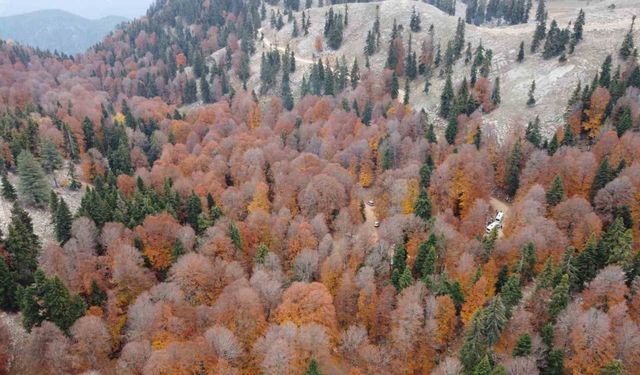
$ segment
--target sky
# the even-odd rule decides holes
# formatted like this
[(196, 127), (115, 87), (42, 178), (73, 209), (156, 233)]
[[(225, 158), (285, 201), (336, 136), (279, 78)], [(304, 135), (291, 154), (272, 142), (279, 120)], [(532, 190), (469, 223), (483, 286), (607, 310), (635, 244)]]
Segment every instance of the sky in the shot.
[(86, 18), (95, 19), (112, 15), (125, 17), (131, 19), (145, 15), (147, 9), (155, 0), (0, 0), (0, 17), (31, 12), (39, 10), (54, 9), (62, 10), (79, 15)]

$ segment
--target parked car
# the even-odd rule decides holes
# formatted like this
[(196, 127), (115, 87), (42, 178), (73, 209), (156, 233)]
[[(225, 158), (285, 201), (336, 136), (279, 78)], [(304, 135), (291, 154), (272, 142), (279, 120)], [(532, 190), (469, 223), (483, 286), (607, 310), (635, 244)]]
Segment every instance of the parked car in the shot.
[(486, 233), (490, 233), (495, 229), (500, 229), (501, 225), (502, 224), (498, 221), (495, 221), (491, 223), (486, 227)]
[(378, 228), (380, 226), (380, 222), (379, 221), (375, 221), (374, 223), (374, 227)]
[(495, 218), (495, 221), (500, 222), (502, 222), (504, 218), (504, 212), (500, 211), (498, 211)]
[(373, 207), (374, 206), (374, 202), (373, 200), (369, 200), (367, 203), (368, 205)]

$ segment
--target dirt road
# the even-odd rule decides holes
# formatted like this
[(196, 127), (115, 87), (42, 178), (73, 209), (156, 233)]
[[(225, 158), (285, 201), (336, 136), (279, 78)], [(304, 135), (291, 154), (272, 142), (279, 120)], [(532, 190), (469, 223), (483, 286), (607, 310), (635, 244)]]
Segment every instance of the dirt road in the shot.
[(371, 239), (373, 243), (377, 243), (379, 239), (378, 232), (378, 228), (375, 227), (375, 223), (377, 219), (374, 208), (374, 206), (370, 206), (369, 204), (365, 204), (365, 220), (366, 218), (365, 224), (371, 231)]
[[(263, 28), (259, 28), (258, 31), (262, 37), (262, 41), (265, 45), (266, 47), (270, 48), (275, 45), (267, 38), (265, 33), (263, 32)], [(296, 54), (295, 58), (296, 62), (298, 62), (306, 64), (312, 64), (315, 62), (312, 60), (299, 57)], [(283, 52), (285, 52), (286, 48), (282, 47), (276, 45), (275, 47), (278, 51)]]
[[(491, 197), (489, 202), (492, 208), (496, 211), (500, 211), (504, 213), (504, 217), (502, 221), (503, 224), (505, 220), (509, 215), (510, 211), (510, 207), (506, 202), (502, 201), (495, 197)], [(502, 238), (504, 235), (502, 226), (501, 226), (498, 232), (498, 238)]]

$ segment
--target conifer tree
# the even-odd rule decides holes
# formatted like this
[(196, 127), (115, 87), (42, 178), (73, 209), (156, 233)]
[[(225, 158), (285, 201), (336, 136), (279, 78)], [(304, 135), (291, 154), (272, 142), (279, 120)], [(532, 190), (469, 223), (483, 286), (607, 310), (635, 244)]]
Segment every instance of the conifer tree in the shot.
[(405, 82), (404, 94), (403, 99), (403, 103), (404, 105), (408, 105), (409, 104), (410, 96), (410, 88), (409, 79), (406, 79)]
[(440, 109), (439, 113), (441, 117), (446, 119), (449, 118), (452, 108), (454, 96), (453, 86), (452, 81), (451, 73), (449, 73), (446, 78), (445, 85), (442, 92), (440, 100)]
[(474, 315), (468, 329), (466, 330), (463, 343), (460, 349), (459, 357), (466, 373), (471, 373), (482, 359), (485, 357), (487, 350), (486, 338), (484, 332), (484, 317), (485, 313), (482, 309), (478, 309)]
[(309, 363), (309, 365), (306, 372), (302, 375), (322, 375), (318, 367), (318, 364), (316, 360), (312, 358)]
[(410, 28), (412, 32), (417, 32), (421, 31), (421, 22), (420, 15), (416, 13), (415, 6), (412, 8), (412, 12), (410, 20)]
[(242, 251), (243, 249), (242, 238), (241, 240), (240, 232), (236, 224), (232, 222), (230, 222), (228, 227), (229, 235), (236, 249)]
[(281, 96), (283, 103), (284, 108), (288, 110), (292, 110), (294, 105), (294, 101), (290, 86), (289, 79), (289, 69), (284, 69), (283, 71), (281, 91)]
[(471, 375), (492, 375), (492, 366), (490, 361), (488, 355), (485, 355), (479, 363), (475, 366)]
[(18, 184), (18, 191), (22, 200), (27, 204), (39, 207), (45, 207), (48, 203), (50, 187), (46, 180), (45, 175), (40, 165), (29, 151), (23, 150), (18, 156), (17, 160)]
[(1, 175), (2, 189), (2, 198), (12, 202), (16, 200), (17, 199), (17, 195), (15, 189), (8, 179), (7, 175), (8, 174), (4, 173)]
[(530, 49), (532, 53), (536, 53), (538, 49), (542, 40), (544, 39), (547, 34), (546, 29), (546, 17), (545, 15), (545, 20), (541, 22), (539, 20), (537, 23)]
[(50, 279), (47, 278), (42, 271), (37, 271), (34, 276), (34, 283), (29, 286), (21, 293), (20, 304), (20, 308), (23, 314), (23, 325), (27, 331), (31, 331), (33, 326), (39, 326), (43, 321), (47, 320), (52, 322), (58, 326), (62, 331), (68, 334), (70, 328), (77, 319), (84, 315), (86, 306), (81, 297), (77, 295), (71, 295), (61, 280), (56, 276)]
[(356, 88), (360, 79), (360, 76), (358, 63), (357, 56), (354, 60), (350, 74), (350, 80), (352, 89)]
[(619, 52), (621, 58), (626, 61), (630, 57), (631, 57), (634, 50), (633, 31), (634, 24), (636, 18), (635, 14), (632, 18), (631, 26), (624, 38)]
[(405, 267), (403, 271), (398, 280), (398, 284), (397, 288), (398, 292), (399, 292), (413, 284), (413, 278), (411, 274), (411, 272), (408, 267)]
[(25, 286), (31, 283), (33, 275), (37, 267), (37, 260), (40, 250), (40, 242), (38, 238), (34, 233), (33, 228), (32, 221), (28, 213), (21, 208), (17, 203), (15, 203), (11, 212), (11, 222), (9, 223), (7, 236), (4, 242), (5, 248), (9, 256), (9, 268), (13, 275), (16, 283)]
[(451, 116), (448, 121), (447, 126), (445, 129), (445, 138), (448, 144), (453, 145), (455, 142), (458, 130), (458, 121), (456, 117), (455, 116)]
[(90, 306), (95, 306), (102, 307), (105, 302), (106, 302), (108, 297), (106, 292), (100, 288), (95, 279), (92, 280), (91, 287), (87, 300)]
[(632, 116), (630, 107), (624, 107), (621, 111), (615, 125), (616, 131), (620, 138), (628, 130), (632, 127)]
[(519, 274), (514, 274), (508, 278), (502, 287), (500, 293), (500, 295), (503, 300), (507, 312), (510, 312), (513, 307), (516, 306), (522, 297), (522, 293), (520, 284), (521, 282), (521, 278)]
[(92, 121), (87, 117), (85, 117), (82, 128), (83, 132), (83, 138), (85, 147), (85, 151), (86, 151), (97, 146), (97, 142), (96, 141), (94, 125)]
[(183, 100), (185, 104), (191, 104), (196, 102), (197, 100), (197, 85), (195, 80), (193, 79), (188, 79), (185, 85)]
[(519, 63), (523, 62), (525, 57), (524, 46), (524, 42), (523, 40), (520, 44), (519, 49), (517, 56), (517, 62)]
[(426, 221), (431, 218), (432, 203), (429, 197), (425, 188), (423, 187), (420, 192), (415, 204), (414, 211), (416, 215)]
[(199, 216), (202, 212), (202, 204), (199, 197), (192, 191), (191, 196), (187, 199), (185, 211), (186, 215), (186, 222), (197, 232), (195, 233), (200, 233), (199, 221)]
[(56, 239), (62, 244), (67, 242), (71, 236), (72, 216), (68, 206), (64, 199), (60, 198), (55, 215), (55, 227)]
[(519, 187), (519, 177), (522, 160), (522, 156), (521, 143), (519, 138), (514, 145), (511, 151), (509, 158), (507, 159), (507, 163), (505, 179), (506, 192), (509, 197), (514, 197)]
[(4, 258), (0, 258), (0, 309), (6, 311), (15, 309), (17, 303), (16, 298), (17, 285), (14, 279), (14, 275), (10, 271), (10, 270)]
[(633, 258), (633, 237), (631, 229), (625, 228), (623, 217), (618, 217), (609, 227), (601, 239), (601, 245), (604, 249), (606, 258), (606, 265), (620, 265), (623, 269), (628, 270), (632, 264)]
[(560, 203), (565, 198), (564, 189), (562, 182), (559, 175), (556, 175), (553, 180), (552, 184), (549, 190), (546, 195), (546, 199), (547, 203), (550, 207), (553, 207)]
[(520, 336), (512, 353), (512, 357), (526, 357), (532, 354), (532, 342), (530, 334), (524, 334)]
[(569, 299), (569, 279), (567, 274), (564, 274), (560, 282), (554, 289), (552, 293), (549, 309), (549, 312), (553, 318), (557, 317), (560, 312), (568, 305)]
[(392, 77), (390, 88), (390, 94), (392, 99), (395, 100), (398, 98), (399, 86), (398, 77), (394, 70)]
[(531, 107), (535, 106), (536, 102), (535, 95), (534, 97), (536, 86), (535, 80), (533, 80), (530, 87), (528, 94), (527, 106), (530, 107)]
[(501, 103), (500, 84), (500, 77), (496, 77), (495, 82), (494, 80), (493, 90), (491, 96), (491, 100), (494, 105), (497, 105)]
[(609, 164), (608, 157), (604, 156), (606, 157), (601, 161), (594, 177), (590, 191), (590, 200), (593, 201), (598, 191), (606, 186), (612, 179), (612, 170)]
[(423, 279), (426, 277), (431, 275), (435, 270), (435, 261), (436, 255), (435, 250), (431, 241), (424, 241), (419, 245), (418, 250), (414, 264), (412, 270), (413, 275), (419, 279)]
[(540, 131), (540, 121), (537, 115), (536, 118), (533, 122), (529, 122), (525, 132), (525, 139), (531, 143), (535, 146), (541, 148), (542, 138)]

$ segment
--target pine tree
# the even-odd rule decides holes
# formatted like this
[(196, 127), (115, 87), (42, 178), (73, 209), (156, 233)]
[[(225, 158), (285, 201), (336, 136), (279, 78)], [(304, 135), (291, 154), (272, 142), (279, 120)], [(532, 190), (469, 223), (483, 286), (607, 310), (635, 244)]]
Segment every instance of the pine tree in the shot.
[(569, 279), (567, 274), (564, 274), (560, 282), (554, 289), (552, 293), (549, 309), (549, 312), (553, 318), (557, 317), (559, 313), (565, 309), (568, 304), (569, 298)]
[(399, 90), (399, 84), (397, 75), (394, 70), (392, 77), (390, 88), (390, 94), (392, 99), (395, 100), (397, 99)]
[(549, 190), (546, 195), (546, 199), (547, 203), (550, 207), (555, 207), (559, 203), (565, 198), (564, 189), (562, 182), (559, 175), (556, 175)]
[(48, 175), (59, 169), (62, 165), (62, 158), (56, 146), (52, 141), (48, 140), (43, 140), (40, 147), (41, 163), (43, 169)]
[(491, 96), (491, 100), (493, 104), (497, 106), (497, 105), (501, 103), (500, 84), (500, 77), (496, 77), (495, 82), (494, 80), (493, 90)]
[(112, 171), (116, 176), (122, 174), (130, 175), (133, 174), (133, 167), (131, 161), (130, 150), (128, 145), (126, 139), (121, 139), (116, 150), (111, 153), (109, 160), (109, 165)]
[(210, 86), (206, 78), (206, 75), (202, 75), (200, 79), (200, 87), (201, 95), (203, 103), (208, 104), (212, 102), (211, 92), (210, 90)]
[(524, 42), (523, 40), (520, 44), (519, 49), (517, 56), (517, 62), (520, 63), (524, 61), (525, 55), (524, 46)]
[(456, 117), (455, 116), (451, 116), (448, 121), (447, 126), (445, 129), (445, 138), (448, 144), (453, 145), (455, 142), (458, 130), (458, 121)]
[(633, 258), (633, 237), (631, 229), (625, 228), (623, 217), (618, 217), (609, 227), (603, 236), (600, 244), (604, 249), (606, 258), (606, 265), (619, 265), (626, 270), (630, 268)]
[(421, 31), (421, 22), (420, 15), (416, 13), (415, 6), (412, 8), (412, 12), (410, 20), (410, 28), (412, 32), (417, 32)]
[(590, 199), (592, 203), (598, 191), (606, 186), (612, 179), (612, 170), (610, 166), (609, 167), (608, 157), (605, 157), (600, 163), (593, 180), (592, 185), (590, 191)]
[(90, 306), (95, 306), (102, 307), (105, 302), (106, 302), (108, 298), (106, 292), (100, 288), (95, 279), (91, 282), (91, 288), (87, 300)]
[(350, 80), (352, 89), (356, 88), (360, 79), (360, 76), (358, 63), (357, 56), (354, 60), (350, 74)]
[(186, 215), (186, 222), (199, 234), (199, 216), (202, 212), (202, 204), (200, 199), (192, 190), (192, 192), (188, 199), (187, 199), (185, 211)]
[(229, 223), (228, 231), (229, 236), (231, 239), (236, 249), (242, 251), (243, 249), (242, 238), (241, 240), (240, 232), (236, 224), (232, 222)]
[(488, 355), (485, 355), (479, 363), (475, 366), (471, 375), (492, 375), (492, 366), (490, 361)]
[(281, 96), (283, 103), (284, 108), (288, 110), (292, 110), (294, 105), (294, 101), (290, 86), (289, 79), (289, 70), (285, 69), (283, 71), (281, 91)]
[(414, 211), (416, 215), (426, 221), (431, 218), (432, 203), (429, 197), (425, 188), (423, 187), (420, 192), (415, 204)]
[(599, 77), (599, 85), (603, 87), (609, 87), (611, 83), (611, 73), (612, 61), (612, 57), (609, 53), (605, 59), (605, 60), (602, 65)]
[(66, 243), (71, 237), (72, 216), (68, 206), (64, 200), (60, 198), (55, 215), (55, 227), (56, 239), (62, 244)]
[(8, 179), (6, 172), (4, 175), (3, 173), (1, 177), (2, 187), (2, 198), (12, 202), (16, 200), (17, 199), (17, 195), (15, 189)]
[(525, 132), (525, 139), (531, 143), (535, 146), (541, 148), (542, 138), (540, 131), (540, 121), (537, 115), (536, 118), (533, 122), (529, 122)]
[(632, 18), (632, 22), (631, 26), (624, 39), (619, 52), (621, 58), (626, 61), (630, 57), (631, 57), (634, 50), (633, 31), (634, 24), (636, 18), (635, 14)]
[(518, 139), (512, 148), (511, 153), (507, 161), (505, 180), (506, 192), (509, 197), (514, 197), (519, 187), (519, 177), (522, 160), (522, 156), (521, 143), (519, 139)]
[(578, 16), (574, 24), (574, 32), (572, 37), (576, 44), (583, 38), (583, 30), (585, 22), (585, 12), (581, 8), (578, 15)]
[(535, 80), (533, 80), (530, 87), (528, 94), (527, 106), (530, 107), (531, 107), (535, 106), (536, 102), (535, 95), (534, 97), (536, 86)]
[(404, 105), (408, 105), (409, 104), (410, 96), (410, 88), (409, 79), (406, 79), (405, 82), (405, 87), (404, 92), (403, 103)]
[(437, 138), (435, 132), (433, 123), (429, 123), (429, 124), (425, 137), (429, 143), (437, 144)]
[(364, 125), (369, 126), (371, 122), (372, 118), (372, 111), (373, 109), (370, 101), (367, 101), (364, 108), (361, 119)]
[(521, 278), (519, 274), (514, 274), (508, 278), (502, 287), (500, 293), (500, 295), (504, 302), (505, 307), (509, 313), (512, 308), (518, 304), (522, 297), (522, 293), (520, 284), (521, 282)]
[(541, 272), (537, 277), (536, 282), (536, 288), (537, 290), (551, 287), (553, 284), (554, 266), (552, 257), (548, 257), (545, 263)]
[(171, 256), (172, 254), (172, 262), (176, 262), (180, 256), (184, 255), (185, 251), (184, 247), (182, 243), (179, 239), (176, 239), (173, 246)]
[(621, 111), (615, 125), (616, 131), (619, 137), (622, 137), (626, 131), (632, 127), (632, 116), (630, 107), (624, 107)]
[(461, 362), (464, 367), (466, 373), (471, 373), (482, 359), (486, 356), (487, 348), (486, 338), (484, 334), (484, 311), (480, 308), (474, 315), (468, 329), (466, 330), (463, 343), (460, 349), (459, 357)]
[(436, 253), (432, 243), (429, 241), (424, 241), (419, 245), (418, 250), (414, 264), (412, 270), (413, 275), (419, 279), (423, 279), (428, 276), (429, 276), (434, 272), (435, 268)]
[(306, 372), (302, 375), (322, 375), (322, 371), (321, 373), (318, 367), (318, 364), (316, 360), (312, 358), (309, 363), (309, 365)]
[(85, 117), (82, 128), (83, 132), (83, 138), (85, 147), (85, 151), (86, 151), (97, 146), (94, 124), (88, 117)]
[(520, 336), (512, 353), (512, 357), (526, 357), (532, 354), (532, 342), (530, 334), (524, 334)]
[(47, 278), (42, 271), (37, 271), (34, 276), (34, 283), (29, 286), (21, 293), (20, 308), (23, 314), (23, 324), (26, 330), (30, 332), (33, 326), (39, 326), (43, 321), (47, 320), (52, 322), (58, 326), (62, 331), (68, 334), (70, 328), (77, 319), (84, 315), (86, 306), (81, 297), (77, 295), (71, 295), (61, 280), (56, 276), (50, 279)]
[(506, 309), (503, 303), (500, 295), (493, 298), (485, 310), (485, 314), (483, 324), (483, 329), (487, 342), (487, 344), (491, 346), (498, 342), (501, 333), (508, 321), (506, 314)]
[(453, 101), (455, 96), (454, 94), (451, 73), (449, 73), (446, 78), (445, 85), (442, 92), (440, 100), (440, 110), (439, 112), (441, 117), (447, 119), (449, 118), (452, 109)]
[(413, 284), (413, 278), (411, 274), (411, 272), (408, 267), (405, 267), (398, 280), (397, 287), (397, 291), (399, 292)]
[(27, 204), (39, 207), (45, 207), (48, 203), (50, 187), (46, 180), (45, 175), (40, 165), (29, 151), (23, 150), (18, 156), (17, 160), (18, 172), (18, 191), (22, 200)]
[(16, 291), (18, 287), (10, 270), (5, 260), (0, 256), (0, 309), (6, 311), (15, 309), (16, 305)]

